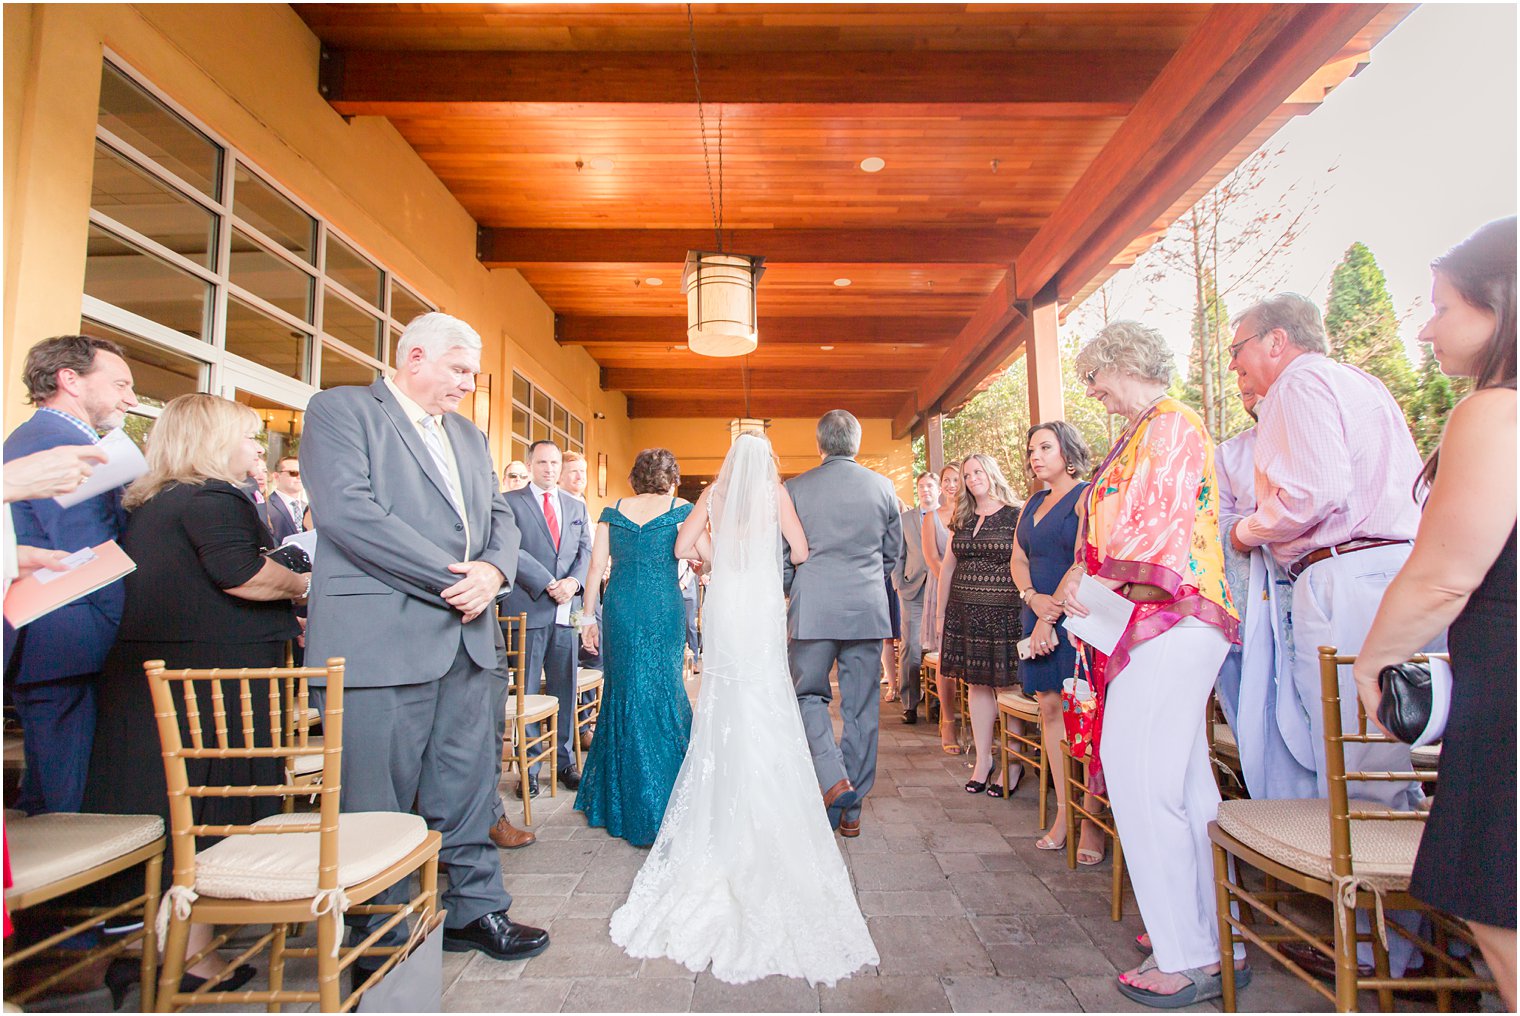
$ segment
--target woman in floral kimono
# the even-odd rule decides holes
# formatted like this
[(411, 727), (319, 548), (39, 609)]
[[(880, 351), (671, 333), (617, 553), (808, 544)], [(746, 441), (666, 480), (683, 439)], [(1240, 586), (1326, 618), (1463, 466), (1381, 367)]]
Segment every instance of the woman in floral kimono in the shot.
[[(1090, 396), (1130, 422), (1097, 472), (1085, 497), (1085, 526), (1073, 566), (1054, 602), (1075, 617), (1089, 613), (1078, 592), (1084, 572), (1136, 604), (1128, 625), (1109, 657), (1096, 653), (1091, 675), (1099, 697), (1093, 749), (1103, 771), (1139, 906), (1154, 946), (1144, 964), (1119, 976), (1118, 990), (1137, 1002), (1165, 1009), (1188, 1005), (1221, 995), (1218, 934), (1213, 914), (1212, 860), (1206, 826), (1215, 817), (1220, 798), (1210, 767), (1203, 722), (1207, 700), (1230, 645), (1238, 640), (1238, 620), (1226, 583), (1218, 526), (1214, 445), (1196, 413), (1166, 394), (1173, 372), (1172, 354), (1159, 331), (1125, 320), (1107, 325), (1078, 354), (1076, 366)], [(1237, 947), (1236, 966), (1243, 969), (1244, 949)]]

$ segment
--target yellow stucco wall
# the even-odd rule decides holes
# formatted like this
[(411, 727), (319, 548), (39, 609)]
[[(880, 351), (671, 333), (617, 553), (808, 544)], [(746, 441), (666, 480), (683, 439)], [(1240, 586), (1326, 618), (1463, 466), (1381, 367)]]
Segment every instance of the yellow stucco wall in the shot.
[[(731, 443), (727, 419), (694, 419), (652, 418), (634, 420), (632, 434), (635, 451), (649, 447), (665, 447), (676, 455), (684, 475), (716, 476)], [(890, 420), (862, 419), (862, 442), (857, 461), (886, 475), (894, 484), (900, 497), (909, 502), (913, 499), (913, 456), (910, 442), (892, 440)], [(816, 466), (820, 461), (815, 437), (816, 419), (775, 419), (766, 433), (780, 459), (783, 474), (793, 475)]]
[[(75, 331), (80, 324), (94, 138), (102, 60), (108, 49), (433, 302), (477, 327), (485, 343), (483, 370), (493, 375), (492, 440), (499, 463), (505, 454), (512, 369), (520, 370), (587, 422), (587, 457), (609, 456), (609, 498), (627, 493), (626, 476), (636, 450), (656, 443), (671, 448), (685, 463), (710, 460), (713, 473), (728, 444), (726, 420), (629, 421), (623, 395), (599, 390), (597, 364), (582, 350), (553, 342), (553, 312), (515, 270), (486, 271), (474, 257), (476, 224), (386, 119), (361, 116), (345, 122), (317, 93), (319, 42), (286, 4), (182, 4), (148, 5), (7, 4), (4, 9), (4, 423), (7, 432), (27, 416), (18, 375), (27, 348), (41, 337)], [(893, 474), (902, 492), (911, 490), (909, 445), (891, 440), (888, 421), (867, 421), (862, 460)], [(815, 462), (811, 420), (779, 420), (771, 433), (790, 471)]]

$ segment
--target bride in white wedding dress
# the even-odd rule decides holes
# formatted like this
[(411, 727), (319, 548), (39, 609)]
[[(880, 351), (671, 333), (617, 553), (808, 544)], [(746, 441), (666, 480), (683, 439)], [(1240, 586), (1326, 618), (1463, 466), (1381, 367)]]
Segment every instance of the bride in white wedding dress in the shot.
[(715, 484), (702, 496), (678, 535), (676, 554), (711, 561), (711, 580), (705, 596), (702, 681), (690, 742), (656, 841), (623, 906), (611, 916), (611, 938), (633, 957), (668, 957), (697, 972), (710, 965), (716, 978), (738, 984), (777, 974), (830, 985), (879, 960), (823, 805), (788, 669), (781, 570), (781, 533), (785, 529), (795, 564), (808, 554), (801, 525), (777, 474), (770, 444), (762, 435), (742, 434), (734, 443)]

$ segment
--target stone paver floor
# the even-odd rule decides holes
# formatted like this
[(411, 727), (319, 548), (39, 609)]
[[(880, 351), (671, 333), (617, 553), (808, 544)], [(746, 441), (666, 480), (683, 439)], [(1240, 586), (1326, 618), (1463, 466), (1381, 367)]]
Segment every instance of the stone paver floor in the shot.
[[(1144, 1011), (1117, 993), (1113, 977), (1140, 961), (1131, 941), (1142, 927), (1131, 896), (1121, 923), (1109, 920), (1110, 860), (1095, 868), (1067, 869), (1064, 852), (1039, 852), (1035, 786), (1031, 778), (1008, 800), (966, 795), (961, 786), (969, 777), (963, 759), (942, 754), (934, 726), (901, 724), (899, 706), (883, 702), (877, 782), (864, 807), (861, 837), (841, 844), (882, 962), (830, 988), (778, 977), (742, 986), (729, 985), (666, 960), (631, 960), (608, 937), (607, 918), (623, 900), (646, 853), (587, 825), (568, 791), (534, 800), (536, 845), (502, 854), (506, 883), (514, 898), (513, 919), (550, 930), (550, 950), (526, 962), (502, 963), (477, 953), (444, 954), (444, 1010), (534, 1012), (836, 1011)], [(1286, 972), (1253, 956), (1254, 982), (1239, 998), (1243, 1011), (1330, 1011), (1332, 1007)], [(109, 1006), (103, 990), (54, 1001), (57, 1010), (92, 1011)], [(514, 822), (521, 819), (514, 774), (506, 776), (503, 790)], [(1217, 1001), (1193, 1007), (1198, 1011), (1220, 1011)], [(1498, 1009), (1495, 996), (1484, 996), (1484, 1009)], [(1430, 1008), (1400, 1001), (1400, 1011)], [(293, 961), (290, 981), (304, 976)]]

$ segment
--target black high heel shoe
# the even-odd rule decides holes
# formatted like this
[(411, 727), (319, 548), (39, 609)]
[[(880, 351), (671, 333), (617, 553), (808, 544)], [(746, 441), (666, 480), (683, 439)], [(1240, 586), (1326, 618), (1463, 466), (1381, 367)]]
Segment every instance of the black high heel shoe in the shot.
[(985, 792), (987, 788), (987, 780), (979, 781), (971, 780), (966, 782), (964, 789), (969, 794), (979, 794)]
[[(139, 960), (119, 958), (109, 964), (104, 977), (104, 984), (110, 993), (114, 1010), (120, 1011), (124, 1006), (128, 989), (140, 980), (141, 965)], [(240, 989), (254, 977), (256, 970), (251, 964), (242, 964), (233, 971), (231, 975), (211, 989), (212, 993), (231, 992)], [(199, 990), (209, 978), (187, 973), (181, 976), (179, 991), (183, 993), (189, 993)]]

